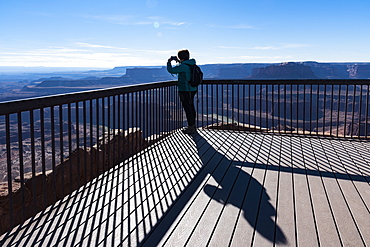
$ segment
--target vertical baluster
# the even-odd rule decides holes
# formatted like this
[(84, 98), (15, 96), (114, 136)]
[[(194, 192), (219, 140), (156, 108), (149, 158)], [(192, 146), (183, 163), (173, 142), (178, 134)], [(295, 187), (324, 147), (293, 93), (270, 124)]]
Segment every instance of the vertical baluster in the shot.
[(323, 135), (325, 135), (326, 125), (326, 111), (327, 113), (326, 108), (326, 98), (327, 90), (327, 86), (325, 83), (324, 87), (323, 100)]
[(363, 85), (359, 85), (360, 89), (359, 103), (358, 116), (358, 138), (362, 137), (361, 136), (361, 127), (362, 111), (362, 105), (363, 89)]
[(216, 123), (217, 123), (217, 119), (215, 122), (215, 114), (217, 114), (217, 96), (216, 92), (217, 90), (217, 86), (215, 83), (214, 85), (210, 85), (210, 93), (211, 99), (210, 97), (211, 107), (209, 112), (210, 118), (210, 124), (212, 125)]
[[(154, 91), (152, 88), (150, 91), (150, 99), (149, 97), (150, 104), (149, 102), (150, 109), (149, 111), (150, 117), (149, 117), (151, 121), (150, 122), (150, 130), (151, 136), (155, 134), (155, 124), (157, 120), (155, 117), (154, 112), (155, 114), (155, 109)], [(181, 122), (181, 126), (182, 128), (182, 124)]]
[[(252, 86), (250, 83), (248, 86), (248, 123), (251, 130), (251, 107), (252, 109), (251, 105), (252, 97), (251, 99), (252, 91)], [(255, 85), (254, 86), (255, 88)]]
[[(170, 114), (171, 118), (170, 125), (170, 129), (172, 133), (175, 129), (176, 131), (176, 110), (175, 103), (173, 95), (173, 86), (172, 86), (168, 88), (168, 95), (169, 93), (168, 103), (171, 107), (172, 108), (172, 112)], [(145, 110), (144, 113), (145, 115)]]
[(234, 89), (234, 85), (232, 84), (228, 86), (232, 87), (231, 88), (231, 100), (230, 98), (231, 104), (231, 119), (232, 123), (231, 123), (232, 125), (235, 124), (236, 119), (235, 117), (235, 113), (234, 109), (235, 111), (234, 96), (235, 94)]
[[(97, 163), (100, 164), (100, 160), (99, 153), (101, 147), (101, 143), (99, 143), (100, 136), (99, 131), (100, 125), (99, 112), (99, 108), (100, 102), (99, 104), (100, 99), (98, 98), (96, 99), (95, 100), (95, 111), (96, 117), (95, 115), (96, 121), (96, 145), (97, 149), (96, 156)], [(100, 170), (102, 170), (101, 167), (100, 168), (98, 164), (97, 170), (97, 174), (95, 175), (98, 175)]]
[[(139, 92), (136, 92), (134, 93), (135, 99), (134, 113), (132, 114), (135, 114), (135, 125), (133, 126), (137, 127), (140, 127), (140, 121), (139, 123), (140, 117), (140, 111), (139, 96)], [(164, 125), (163, 128), (164, 130)], [(164, 100), (163, 98), (162, 100)], [(164, 124), (164, 121), (163, 122)]]
[(206, 118), (205, 122), (205, 126), (202, 126), (204, 128), (206, 126), (209, 126), (210, 122), (209, 121), (209, 110), (212, 104), (212, 100), (209, 99), (212, 99), (211, 91), (211, 87), (212, 85), (207, 84), (202, 86), (204, 91), (203, 97), (205, 97), (205, 114)]
[(166, 112), (168, 112), (166, 107), (166, 93), (167, 89), (165, 86), (164, 89), (163, 87), (161, 91), (162, 93), (162, 112), (163, 126), (162, 130), (165, 135), (167, 133), (166, 124), (167, 120), (167, 116)]
[[(64, 159), (63, 138), (63, 110), (62, 105), (59, 105), (59, 141), (60, 141), (59, 145), (59, 149), (60, 155), (59, 153), (60, 159), (60, 163), (62, 163)], [(61, 170), (62, 176), (61, 174), (62, 180), (62, 195), (58, 195), (62, 198), (65, 194), (64, 183), (65, 185), (64, 176), (64, 166), (61, 166)]]
[(241, 121), (240, 112), (241, 114), (240, 107), (240, 103), (242, 91), (241, 90), (242, 86), (241, 84), (238, 84), (234, 86), (237, 87), (236, 93), (237, 91), (237, 97), (235, 98), (237, 101), (237, 122), (240, 123)]
[(349, 84), (345, 85), (346, 91), (345, 102), (344, 117), (344, 137), (348, 136), (347, 135), (346, 131), (347, 127), (346, 124), (347, 126), (347, 122), (348, 106), (348, 97), (349, 89), (349, 85), (347, 85)]
[(286, 134), (287, 129), (286, 125), (287, 127), (287, 109), (288, 111), (287, 106), (287, 88), (288, 84), (285, 84), (284, 87), (284, 133)]
[[(182, 114), (181, 103), (179, 98), (177, 94), (177, 90), (175, 85), (173, 88), (174, 89), (173, 94), (174, 92), (174, 97), (176, 102), (177, 114), (178, 127), (176, 128), (180, 129), (182, 126)], [(152, 115), (152, 110), (151, 113)], [(153, 119), (152, 117), (151, 119)]]
[(108, 169), (114, 164), (113, 162), (114, 156), (112, 156), (112, 148), (110, 144), (111, 136), (110, 134), (111, 130), (111, 112), (110, 101), (111, 97), (109, 96), (103, 99), (104, 102), (107, 101), (107, 105), (105, 106), (104, 107), (103, 122), (105, 118), (106, 120), (107, 121), (103, 124), (104, 132), (107, 136), (105, 137), (107, 141), (106, 144), (106, 156), (105, 158), (107, 163), (106, 165), (106, 169)]
[[(138, 126), (139, 126), (141, 131), (142, 131), (142, 134), (144, 134), (144, 127), (145, 125), (143, 123), (143, 110), (144, 104), (142, 96), (143, 91), (139, 91), (138, 94), (138, 105), (139, 103), (138, 117), (139, 121)], [(169, 104), (166, 104), (168, 108), (165, 109), (167, 109), (167, 113), (170, 111), (169, 106)], [(168, 114), (167, 114), (167, 126), (168, 128), (168, 124), (169, 118)], [(166, 88), (166, 94), (168, 89), (169, 88)], [(142, 148), (140, 145), (140, 149)], [(167, 100), (168, 102), (168, 99)], [(141, 143), (140, 144), (141, 146)]]
[[(148, 133), (148, 117), (149, 119), (148, 112), (148, 90), (144, 90), (146, 91), (143, 91), (143, 96), (142, 94), (143, 100), (143, 111), (142, 115), (143, 121), (143, 126), (146, 126), (143, 129), (143, 133), (144, 133), (143, 137), (146, 138), (149, 136)], [(176, 115), (175, 108), (173, 110), (173, 116), (175, 116)], [(175, 118), (172, 120), (175, 121)], [(171, 95), (172, 97), (172, 94)]]
[(310, 108), (309, 113), (309, 123), (310, 135), (312, 135), (312, 127), (313, 111), (313, 86), (311, 83), (310, 87), (310, 91), (309, 110)]
[[(154, 116), (154, 94), (153, 89), (150, 89), (149, 91), (150, 95), (149, 100), (150, 103), (149, 104), (150, 108), (149, 113), (150, 125), (150, 134), (151, 136), (155, 134), (154, 131), (155, 128), (154, 127), (156, 119)], [(182, 128), (182, 124), (181, 122), (181, 126)]]
[(69, 186), (70, 188), (69, 193), (73, 191), (73, 171), (72, 173), (73, 166), (71, 156), (72, 158), (72, 148), (73, 150), (72, 143), (72, 130), (71, 107), (71, 103), (68, 103), (67, 107), (68, 127), (68, 144), (69, 164), (69, 178), (70, 182)]
[(21, 191), (22, 207), (22, 211), (21, 215), (22, 223), (25, 219), (25, 187), (24, 182), (25, 184), (24, 175), (24, 171), (23, 152), (23, 142), (22, 131), (23, 133), (22, 126), (22, 114), (20, 111), (18, 114), (17, 112), (18, 134), (18, 144), (19, 164), (20, 184), (21, 185), (20, 189)]
[(170, 129), (169, 126), (170, 116), (170, 112), (169, 97), (168, 93), (169, 87), (165, 87), (164, 90), (164, 104), (165, 120), (165, 132), (168, 133), (169, 133)]
[(105, 145), (100, 149), (103, 151), (102, 155), (103, 163), (103, 167), (102, 171), (105, 172), (107, 168), (109, 161), (109, 156), (107, 156), (109, 153), (109, 144), (108, 146), (109, 141), (106, 136), (106, 115), (105, 102), (107, 98), (106, 97), (102, 97), (104, 98), (101, 98), (101, 116), (102, 126), (101, 124), (102, 132), (102, 141), (101, 145)]
[(275, 84), (271, 84), (271, 110), (269, 111), (271, 115), (272, 119), (271, 117), (271, 126), (270, 124), (269, 129), (273, 129), (271, 128), (275, 127), (275, 115), (274, 117), (275, 113), (275, 86), (276, 86)]
[(303, 131), (303, 135), (306, 135), (306, 102), (307, 104), (306, 99), (306, 82), (303, 86), (303, 118), (302, 122), (303, 120), (302, 127)]
[[(114, 111), (112, 114), (112, 101), (111, 101), (114, 96), (109, 96), (106, 98), (107, 102), (107, 108), (106, 112), (107, 112), (106, 116), (107, 120), (106, 126), (107, 134), (107, 139), (109, 144), (108, 146), (108, 154), (109, 154), (107, 158), (108, 165), (108, 169), (112, 166), (116, 164), (116, 157), (114, 151), (114, 142), (112, 143), (111, 140), (113, 141), (114, 135), (114, 133), (112, 133), (112, 125), (114, 122), (114, 120), (112, 124), (112, 121), (114, 117)], [(111, 142), (112, 144), (111, 146), (110, 144)]]
[(293, 84), (290, 84), (290, 126), (291, 128), (290, 133), (292, 133), (293, 129)]
[(337, 108), (337, 124), (336, 122), (337, 129), (337, 133), (336, 137), (339, 137), (339, 129), (340, 121), (340, 117), (341, 101), (342, 103), (341, 99), (341, 95), (342, 85), (338, 85), (338, 91)]
[(30, 123), (30, 134), (31, 142), (30, 140), (31, 148), (31, 160), (32, 178), (32, 192), (31, 192), (33, 196), (33, 213), (35, 213), (37, 212), (36, 207), (37, 203), (36, 198), (36, 188), (35, 179), (34, 179), (36, 176), (36, 166), (35, 147), (35, 136), (34, 131), (35, 133), (34, 122), (34, 110), (31, 110), (29, 111), (30, 115), (30, 119), (29, 117)]
[(297, 134), (299, 134), (299, 127), (300, 129), (299, 120), (299, 91), (300, 87), (299, 89), (299, 84), (294, 85), (296, 86), (296, 127), (297, 125), (296, 130)]
[(353, 138), (354, 126), (355, 118), (354, 120), (355, 116), (356, 100), (356, 85), (353, 85), (353, 95), (352, 110), (351, 128), (351, 138)]
[(81, 161), (80, 152), (78, 152), (79, 147), (80, 149), (79, 136), (79, 130), (80, 132), (79, 125), (79, 102), (75, 102), (75, 115), (76, 119), (75, 128), (75, 137), (77, 156), (77, 163), (76, 165), (78, 166), (77, 173), (77, 186), (80, 187), (81, 185)]
[(92, 178), (94, 176), (93, 171), (94, 171), (93, 166), (93, 162), (92, 162), (94, 159), (93, 144), (94, 130), (93, 115), (94, 109), (93, 105), (93, 101), (91, 98), (89, 101), (90, 110), (89, 111), (89, 116), (90, 126), (89, 124), (90, 130), (90, 159), (91, 161), (90, 166), (91, 170), (90, 168), (91, 173), (90, 174), (90, 178)]
[(282, 125), (281, 122), (281, 88), (285, 85), (281, 84), (278, 84), (277, 87), (277, 98), (278, 96), (277, 103), (278, 101), (277, 110), (278, 111), (277, 114), (278, 114), (277, 121), (278, 122), (277, 124), (278, 128), (277, 131), (280, 132), (281, 132), (280, 126)]
[[(146, 137), (152, 136), (151, 135), (151, 120), (152, 122), (151, 114), (150, 95), (150, 90), (146, 90), (145, 95), (145, 106), (146, 106), (145, 110), (146, 122)], [(175, 113), (176, 117), (178, 114), (178, 110), (177, 112), (175, 107)], [(174, 91), (172, 97), (173, 95), (174, 101), (175, 101), (175, 98)], [(174, 102), (176, 106), (176, 104), (177, 102)], [(178, 125), (177, 121), (176, 124)], [(179, 128), (179, 126), (176, 127)]]
[(367, 85), (367, 91), (366, 102), (365, 119), (365, 136), (364, 138), (368, 139), (368, 126), (369, 108), (370, 108), (369, 105), (370, 101), (369, 103), (370, 94), (369, 96), (370, 90), (370, 85)]
[(55, 132), (55, 110), (54, 106), (50, 107), (50, 108), (51, 134), (51, 138), (52, 162), (52, 183), (53, 199), (51, 200), (55, 201), (57, 200), (56, 189), (56, 169), (55, 171), (56, 165), (56, 151)]
[[(255, 84), (254, 87), (254, 125), (256, 128), (257, 124), (257, 84)], [(256, 132), (256, 129), (255, 130)]]
[(159, 118), (159, 125), (158, 132), (163, 138), (163, 104), (162, 89), (160, 88), (158, 88), (157, 93), (157, 97), (159, 100), (159, 110), (158, 108), (159, 112), (158, 114)]
[(8, 184), (9, 204), (9, 212), (10, 228), (14, 227), (14, 212), (13, 210), (14, 206), (13, 197), (12, 190), (13, 192), (12, 180), (13, 182), (12, 173), (12, 163), (11, 146), (10, 127), (10, 116), (8, 113), (5, 117), (6, 138), (7, 161), (7, 176)]
[[(112, 130), (112, 140), (114, 140), (113, 145), (113, 165), (116, 165), (119, 161), (119, 156), (115, 154), (117, 154), (117, 150), (116, 143), (115, 139), (118, 139), (119, 137), (119, 131), (117, 127), (116, 126), (117, 117), (119, 117), (115, 115), (117, 114), (116, 107), (116, 96), (118, 95), (113, 95), (112, 98), (112, 105), (113, 109), (112, 110), (112, 123), (113, 121)], [(110, 124), (109, 126), (109, 130), (111, 128)]]
[[(40, 111), (40, 120), (41, 134), (40, 132), (41, 138), (41, 156), (42, 166), (43, 180), (43, 195), (46, 195), (46, 186), (47, 186), (45, 178), (46, 178), (46, 169), (45, 150), (45, 121), (44, 108), (41, 108)], [(43, 206), (46, 207), (47, 205), (46, 196), (44, 196), (43, 199)]]
[[(225, 123), (225, 114), (228, 114), (224, 112), (227, 111), (227, 102), (226, 104), (227, 97), (227, 88), (225, 90), (225, 86), (227, 87), (227, 85), (223, 84), (222, 83), (221, 88), (220, 95), (222, 103), (221, 101), (221, 115), (222, 115), (221, 119), (222, 123)], [(223, 125), (221, 129), (224, 129), (224, 125)], [(226, 96), (225, 98), (225, 94), (226, 92)], [(226, 118), (226, 122), (227, 124), (227, 120)], [(226, 105), (226, 108), (225, 106)]]
[(263, 119), (262, 115), (263, 109), (263, 101), (262, 103), (263, 93), (262, 84), (259, 84), (259, 110), (260, 108), (259, 113), (259, 125), (260, 131), (263, 126), (262, 119)]
[[(123, 134), (125, 133), (126, 129), (126, 117), (127, 109), (126, 111), (127, 104), (126, 97), (127, 99), (127, 94), (123, 94), (122, 97), (122, 113), (121, 111), (122, 117), (122, 128)], [(124, 147), (123, 145), (121, 148), (122, 153), (123, 152), (125, 152)]]
[[(117, 149), (119, 154), (118, 157), (120, 160), (120, 162), (122, 162), (121, 158), (123, 150), (121, 148), (122, 136), (124, 132), (123, 127), (122, 125), (121, 127), (121, 116), (124, 114), (121, 114), (121, 99), (122, 95), (117, 95), (117, 112), (114, 114), (117, 114), (117, 126), (118, 142)], [(122, 131), (122, 135), (121, 133)]]
[(243, 108), (242, 112), (243, 120), (242, 120), (245, 127), (246, 121), (245, 117), (246, 115), (246, 89), (248, 85), (244, 84), (243, 86), (242, 84), (242, 90), (243, 88), (242, 92)]
[(153, 115), (156, 121), (155, 122), (155, 134), (159, 135), (160, 133), (159, 129), (160, 127), (160, 101), (158, 97), (158, 89), (154, 89), (154, 98), (153, 103), (154, 101), (156, 105), (155, 110), (155, 111), (154, 115)]
[(330, 110), (330, 136), (332, 136), (332, 128), (333, 122), (332, 117), (333, 119), (333, 113), (334, 109), (333, 109), (334, 93), (334, 84), (332, 84), (331, 87), (331, 95)]
[(171, 130), (169, 126), (170, 126), (170, 113), (169, 96), (168, 92), (169, 88), (170, 87), (165, 87), (164, 89), (163, 87), (164, 103), (163, 107), (164, 113), (164, 117), (165, 121), (164, 128), (165, 133), (168, 134)]
[(319, 111), (320, 95), (320, 84), (317, 85), (317, 86), (316, 107), (316, 133), (318, 136), (319, 132)]
[[(84, 154), (84, 183), (86, 184), (88, 181), (87, 176), (88, 178), (87, 169), (87, 132), (87, 113), (86, 102), (85, 99), (82, 103), (83, 122), (83, 147), (85, 151)], [(91, 161), (90, 161), (91, 163), (93, 162)]]
[[(181, 114), (180, 110), (181, 110), (180, 106), (179, 97), (177, 95), (177, 91), (176, 86), (173, 86), (173, 97), (175, 102), (176, 112), (176, 120), (177, 126), (176, 124), (176, 129), (180, 129), (182, 127), (181, 122)], [(148, 107), (148, 112), (149, 110), (149, 105)]]
[(216, 115), (214, 117), (216, 118), (217, 124), (219, 121), (219, 117), (218, 119), (219, 113), (219, 97), (218, 99), (219, 93), (219, 84), (216, 84), (216, 88), (215, 86), (216, 91), (215, 93), (216, 97), (214, 97), (216, 104)]
[[(269, 114), (271, 111), (269, 109), (269, 100), (270, 102), (269, 93), (270, 93), (269, 88), (270, 85), (268, 84), (266, 84), (266, 88), (265, 101), (266, 108), (265, 112), (265, 116), (266, 120), (265, 121), (266, 128), (270, 128), (270, 123), (268, 122), (272, 120), (269, 119)], [(271, 96), (272, 98), (272, 93)]]

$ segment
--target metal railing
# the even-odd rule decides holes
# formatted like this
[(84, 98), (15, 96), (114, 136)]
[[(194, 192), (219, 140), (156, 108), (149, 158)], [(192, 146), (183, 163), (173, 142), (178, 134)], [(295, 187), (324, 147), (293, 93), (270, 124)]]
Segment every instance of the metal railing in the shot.
[(370, 133), (370, 95), (370, 80), (330, 80), (317, 79), (313, 80), (206, 80), (199, 90), (197, 103), (198, 121), (198, 126), (207, 126), (223, 122), (226, 128), (263, 131), (276, 133), (338, 137), (357, 139), (369, 139)]
[[(151, 140), (160, 138), (182, 127), (185, 119), (177, 93), (176, 81), (146, 84), (36, 98), (0, 103), (0, 180), (1, 184), (0, 206), (3, 213), (0, 220), (1, 233), (5, 232), (66, 195), (124, 159), (150, 145)], [(370, 133), (369, 80), (205, 80), (196, 96), (197, 120), (197, 127), (220, 128), (302, 135), (328, 136), (342, 138), (353, 138), (369, 140)]]
[(1, 234), (62, 198), (113, 166), (150, 145), (151, 140), (159, 139), (183, 126), (183, 116), (177, 93), (176, 82), (160, 82), (99, 90), (27, 99), (0, 103), (0, 184), (1, 188), (0, 205), (2, 212), (0, 219)]

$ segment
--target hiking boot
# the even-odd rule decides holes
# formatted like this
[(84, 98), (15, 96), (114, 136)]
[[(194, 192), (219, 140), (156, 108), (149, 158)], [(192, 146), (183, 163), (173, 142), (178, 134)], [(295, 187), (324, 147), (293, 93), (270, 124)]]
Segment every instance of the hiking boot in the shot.
[(182, 130), (183, 133), (188, 134), (192, 134), (196, 133), (196, 129), (195, 125), (191, 125), (193, 126), (189, 126)]

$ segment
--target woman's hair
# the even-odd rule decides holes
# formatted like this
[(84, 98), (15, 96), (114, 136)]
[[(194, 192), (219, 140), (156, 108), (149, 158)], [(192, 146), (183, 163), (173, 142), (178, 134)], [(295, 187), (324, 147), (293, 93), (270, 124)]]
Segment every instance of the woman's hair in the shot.
[(189, 60), (190, 56), (190, 55), (189, 51), (185, 49), (186, 50), (180, 50), (178, 53), (178, 58), (180, 59)]

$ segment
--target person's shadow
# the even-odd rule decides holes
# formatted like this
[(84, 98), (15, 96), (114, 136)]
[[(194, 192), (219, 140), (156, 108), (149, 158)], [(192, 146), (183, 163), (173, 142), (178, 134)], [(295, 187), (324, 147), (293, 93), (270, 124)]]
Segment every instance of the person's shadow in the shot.
[[(251, 226), (262, 236), (272, 242), (279, 243), (286, 243), (287, 241), (285, 236), (281, 229), (272, 218), (276, 216), (276, 212), (269, 200), (270, 199), (263, 185), (242, 169), (243, 166), (254, 167), (256, 164), (241, 161), (231, 160), (213, 148), (201, 135), (197, 134), (193, 138), (196, 144), (199, 155), (205, 168), (218, 184), (217, 186), (206, 184), (203, 190), (209, 197), (218, 202), (224, 204), (230, 204), (242, 210), (243, 216)], [(236, 179), (228, 179), (226, 173), (236, 177)], [(259, 169), (263, 167), (264, 165), (258, 164)], [(231, 150), (229, 151), (237, 152), (237, 150)]]
[[(250, 167), (266, 168), (266, 165), (248, 163), (230, 159), (213, 148), (213, 147), (202, 135), (197, 133), (191, 136), (187, 136), (186, 141), (195, 142), (198, 160), (201, 164), (201, 167), (188, 183), (184, 189), (163, 216), (159, 219), (155, 225), (142, 241), (138, 242), (138, 246), (159, 246), (162, 240), (166, 246), (165, 237), (175, 221), (188, 204), (191, 199), (208, 176), (211, 175), (217, 183), (218, 187), (207, 183), (203, 188), (203, 192), (212, 199), (223, 204), (230, 204), (242, 210), (244, 219), (250, 224), (253, 229), (265, 238), (272, 243), (287, 243), (286, 237), (280, 228), (274, 221), (272, 217), (276, 216), (276, 211), (269, 201), (269, 197), (264, 187), (254, 178), (249, 174), (240, 168), (247, 166)], [(211, 135), (208, 139), (213, 139)], [(193, 156), (192, 151), (189, 155)], [(235, 152), (235, 150), (228, 150)]]

